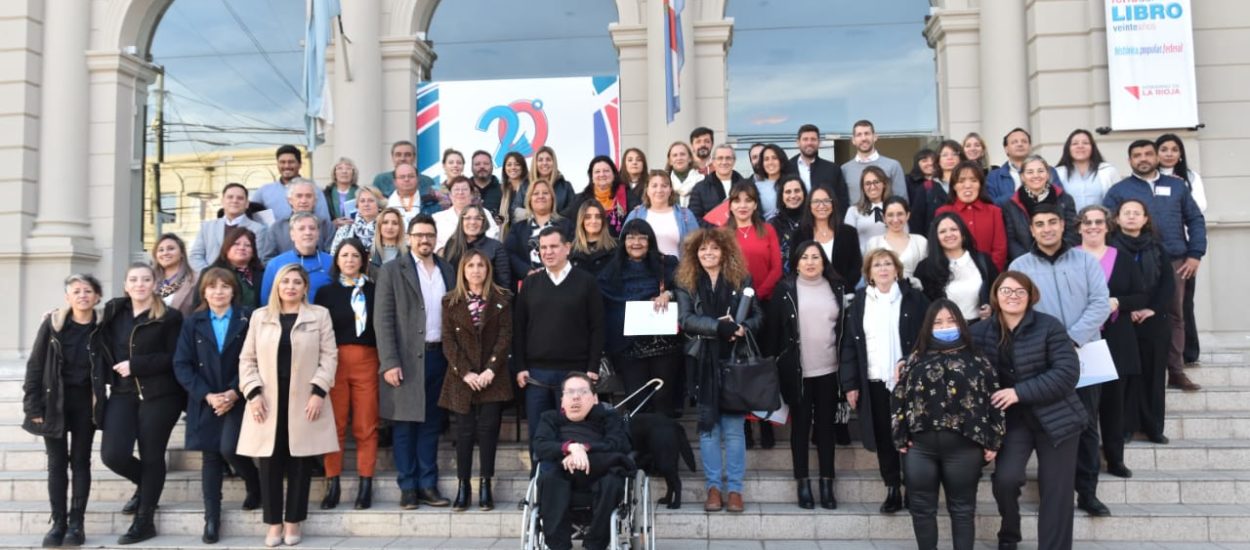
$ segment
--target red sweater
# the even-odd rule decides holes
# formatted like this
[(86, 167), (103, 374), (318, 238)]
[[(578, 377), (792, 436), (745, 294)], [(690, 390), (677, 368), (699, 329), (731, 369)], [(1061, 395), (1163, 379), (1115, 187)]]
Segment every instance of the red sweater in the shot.
[(947, 212), (954, 212), (964, 221), (975, 241), (976, 249), (990, 256), (992, 260), (1000, 272), (1005, 269), (1007, 258), (1007, 240), (1002, 212), (998, 206), (979, 201), (964, 203), (957, 200), (937, 209), (935, 215)]
[(777, 235), (771, 224), (766, 223), (763, 225), (765, 232), (764, 237), (759, 237), (754, 227), (737, 228), (733, 230), (750, 274), (758, 300), (767, 300), (781, 277), (783, 273), (780, 247)]

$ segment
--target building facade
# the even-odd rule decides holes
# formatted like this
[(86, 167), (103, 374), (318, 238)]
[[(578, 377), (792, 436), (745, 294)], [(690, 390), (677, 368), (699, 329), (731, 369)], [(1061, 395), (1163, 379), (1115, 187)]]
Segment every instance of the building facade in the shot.
[[(146, 60), (154, 31), (171, 0), (18, 0), (0, 4), (0, 128), (0, 185), (8, 199), (0, 207), (0, 282), (17, 291), (8, 303), (15, 314), (0, 320), (0, 357), (19, 357), (32, 341), (39, 316), (62, 300), (60, 282), (69, 272), (90, 271), (101, 277), (109, 296), (118, 294), (126, 264), (143, 257), (145, 164), (143, 135), (144, 107), (156, 73)], [(940, 135), (955, 136), (978, 130), (993, 144), (1008, 129), (1020, 125), (1032, 130), (1041, 153), (1054, 160), (1070, 129), (1107, 126), (1108, 107), (1102, 0), (934, 0), (925, 33), (936, 58)], [(1182, 132), (1192, 163), (1207, 182), (1211, 247), (1199, 278), (1199, 327), (1232, 335), (1250, 330), (1245, 293), (1227, 292), (1250, 267), (1250, 258), (1238, 253), (1250, 240), (1249, 192), (1241, 185), (1250, 170), (1238, 161), (1237, 148), (1250, 144), (1250, 134), (1241, 122), (1250, 114), (1250, 4), (1233, 0), (1195, 1), (1194, 17), (1200, 112), (1206, 129)], [(388, 144), (414, 136), (415, 85), (427, 78), (438, 54), (425, 38), (438, 0), (353, 0), (343, 3), (345, 31), (351, 38), (351, 81), (329, 59), (336, 121), (311, 162), (320, 171), (342, 155), (356, 160), (363, 175), (389, 169)], [(726, 0), (688, 0), (682, 22), (687, 44), (682, 79), (683, 108), (672, 124), (665, 122), (664, 27), (660, 0), (614, 0), (619, 18), (606, 29), (619, 55), (622, 145), (659, 153), (700, 125), (725, 135), (727, 115), (727, 56), (732, 44), (734, 21), (726, 15)], [(1102, 136), (1100, 148), (1126, 174), (1125, 145), (1134, 138), (1156, 136), (1158, 131)]]

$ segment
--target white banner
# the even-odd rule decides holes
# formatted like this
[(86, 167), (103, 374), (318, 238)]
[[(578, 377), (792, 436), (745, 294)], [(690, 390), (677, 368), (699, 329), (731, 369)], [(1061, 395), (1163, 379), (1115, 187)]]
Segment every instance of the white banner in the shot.
[(467, 175), (472, 152), (481, 149), (492, 154), (496, 168), (502, 167), (505, 153), (516, 151), (524, 156), (528, 165), (539, 148), (550, 145), (556, 153), (559, 170), (576, 189), (581, 189), (588, 181), (586, 173), (589, 162), (595, 155), (607, 155), (619, 164), (619, 89), (617, 76), (434, 82), (421, 83), (417, 92), (417, 167), (419, 172), (441, 182), (443, 173), (440, 154), (447, 148), (455, 148), (465, 156)]
[(1199, 122), (1197, 105), (1191, 9), (1191, 0), (1105, 0), (1111, 128), (1116, 131), (1146, 129), (1185, 128), (1197, 126)]

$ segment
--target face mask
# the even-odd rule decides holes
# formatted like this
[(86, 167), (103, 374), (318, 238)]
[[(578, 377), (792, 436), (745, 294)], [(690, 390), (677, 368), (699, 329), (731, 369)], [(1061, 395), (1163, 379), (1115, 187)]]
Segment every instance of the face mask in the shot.
[(958, 327), (950, 327), (952, 328), (938, 329), (934, 329), (932, 334), (935, 339), (942, 342), (949, 343), (959, 340), (960, 334)]

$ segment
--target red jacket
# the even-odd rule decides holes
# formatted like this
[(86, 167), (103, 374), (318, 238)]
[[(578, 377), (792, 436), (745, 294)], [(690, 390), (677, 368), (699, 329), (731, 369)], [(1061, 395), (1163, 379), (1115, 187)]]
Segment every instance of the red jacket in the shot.
[(937, 209), (935, 215), (941, 214), (945, 212), (954, 212), (964, 221), (975, 241), (976, 249), (990, 256), (993, 262), (1000, 272), (1005, 268), (1007, 260), (1007, 237), (1001, 209), (994, 205), (979, 201), (967, 203), (956, 200)]
[(763, 224), (765, 232), (764, 237), (759, 237), (755, 229), (751, 227), (733, 229), (754, 285), (758, 300), (767, 300), (783, 274), (781, 254), (779, 242), (777, 235), (770, 223)]

